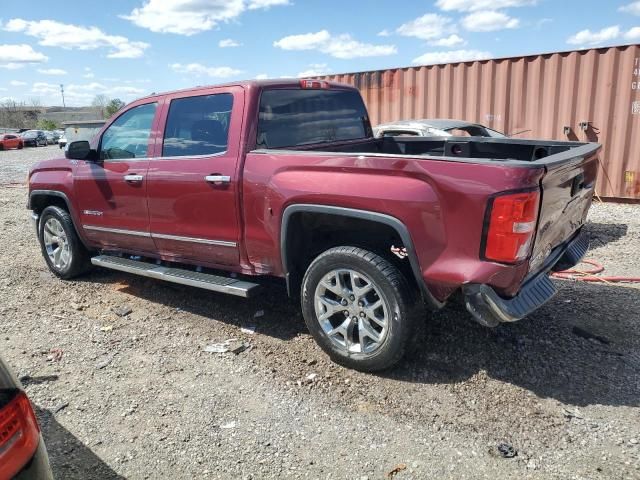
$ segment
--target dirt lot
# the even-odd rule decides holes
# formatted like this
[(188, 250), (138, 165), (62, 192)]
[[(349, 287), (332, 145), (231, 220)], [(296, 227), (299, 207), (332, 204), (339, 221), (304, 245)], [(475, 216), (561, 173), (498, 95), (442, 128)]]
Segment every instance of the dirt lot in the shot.
[[(0, 299), (0, 353), (18, 373), (37, 408), (55, 474), (60, 479), (115, 478), (298, 478), (383, 479), (396, 468), (395, 478), (526, 478), (599, 479), (640, 478), (640, 289), (628, 286), (558, 281), (559, 295), (531, 318), (490, 330), (475, 324), (459, 306), (429, 316), (419, 348), (394, 370), (381, 375), (361, 374), (330, 364), (306, 332), (301, 315), (279, 287), (271, 287), (250, 301), (101, 270), (74, 282), (59, 281), (48, 272), (27, 219), (26, 190), (22, 183), (31, 161), (60, 154), (56, 147), (0, 152)], [(594, 238), (589, 258), (601, 260), (611, 275), (640, 274), (640, 206), (594, 205), (588, 227)], [(232, 338), (250, 340), (252, 348), (237, 355), (205, 353), (205, 346)], [(506, 442), (518, 451), (514, 458), (503, 458), (495, 447)], [(242, 333), (241, 326), (257, 322), (256, 334)], [(131, 313), (121, 318), (111, 308), (129, 306)]]

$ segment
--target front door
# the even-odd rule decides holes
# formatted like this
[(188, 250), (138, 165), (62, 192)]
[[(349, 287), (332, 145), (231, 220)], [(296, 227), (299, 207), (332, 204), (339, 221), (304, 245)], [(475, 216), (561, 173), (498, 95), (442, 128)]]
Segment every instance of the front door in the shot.
[(222, 89), (213, 88), (204, 96), (200, 90), (197, 94), (176, 94), (167, 98), (166, 119), (160, 126), (160, 131), (165, 132), (162, 144), (157, 146), (159, 155), (150, 161), (147, 187), (150, 228), (156, 247), (163, 258), (179, 261), (183, 260), (206, 265), (239, 265), (238, 242), (239, 238), (237, 161), (239, 154), (244, 93), (240, 86)]
[(74, 172), (74, 186), (82, 228), (87, 238), (94, 244), (106, 249), (114, 249), (135, 252), (153, 252), (154, 246), (150, 233), (146, 199), (147, 173), (149, 163), (151, 134), (156, 120), (157, 102), (137, 105), (120, 114), (103, 133), (98, 146), (98, 161), (80, 161), (76, 164)]

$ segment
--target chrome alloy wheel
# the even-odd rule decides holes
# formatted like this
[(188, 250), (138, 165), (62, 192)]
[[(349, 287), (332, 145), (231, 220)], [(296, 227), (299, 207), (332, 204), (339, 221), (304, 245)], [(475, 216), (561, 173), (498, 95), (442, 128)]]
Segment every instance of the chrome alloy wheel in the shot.
[(47, 254), (51, 262), (56, 269), (61, 271), (68, 267), (72, 258), (70, 247), (67, 236), (62, 225), (58, 219), (51, 217), (46, 220), (43, 230), (43, 239)]
[(336, 269), (326, 274), (318, 284), (315, 291), (314, 300), (316, 318), (324, 332), (335, 346), (351, 353), (369, 354), (373, 352), (383, 344), (388, 332), (389, 322), (391, 312), (388, 303), (381, 293), (380, 288), (364, 275), (351, 269)]

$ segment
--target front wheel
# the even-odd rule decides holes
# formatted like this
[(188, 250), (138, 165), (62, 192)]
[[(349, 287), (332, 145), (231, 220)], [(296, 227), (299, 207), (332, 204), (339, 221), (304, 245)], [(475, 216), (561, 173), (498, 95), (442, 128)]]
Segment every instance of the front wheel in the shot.
[(320, 347), (337, 363), (360, 371), (377, 371), (391, 367), (403, 357), (407, 345), (414, 330), (416, 311), (412, 293), (403, 274), (392, 264), (378, 255), (357, 247), (342, 246), (329, 249), (317, 257), (308, 268), (302, 283), (302, 309), (307, 327)]
[(77, 235), (71, 217), (68, 212), (58, 206), (49, 206), (43, 211), (38, 224), (38, 236), (44, 258), (50, 270), (57, 276), (64, 279), (70, 279), (83, 273), (91, 267), (89, 254)]

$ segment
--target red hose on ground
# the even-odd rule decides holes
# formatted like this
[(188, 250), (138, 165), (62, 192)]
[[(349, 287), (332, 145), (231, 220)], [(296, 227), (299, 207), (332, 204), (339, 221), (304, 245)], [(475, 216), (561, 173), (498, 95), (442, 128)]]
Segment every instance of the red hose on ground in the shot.
[(550, 275), (555, 278), (566, 279), (590, 282), (617, 283), (640, 283), (640, 277), (608, 276), (597, 276), (597, 274), (602, 272), (606, 269), (600, 264), (591, 260), (584, 260), (579, 263), (592, 265), (593, 268), (589, 268), (582, 270), (574, 268), (563, 271), (554, 272)]

